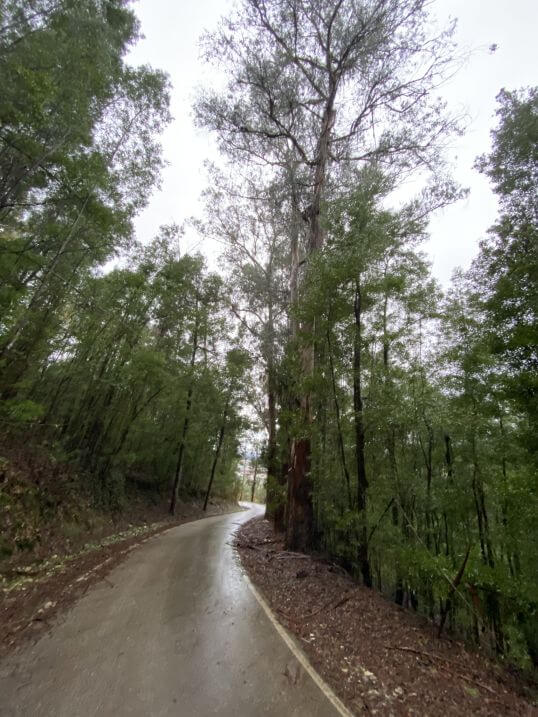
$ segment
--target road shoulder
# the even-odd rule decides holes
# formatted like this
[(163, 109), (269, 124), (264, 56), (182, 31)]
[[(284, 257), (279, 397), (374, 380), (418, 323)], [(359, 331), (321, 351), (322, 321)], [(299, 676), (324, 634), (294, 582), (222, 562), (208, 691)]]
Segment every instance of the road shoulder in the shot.
[(321, 559), (284, 551), (281, 539), (272, 532), (271, 525), (262, 519), (255, 519), (245, 524), (237, 533), (236, 545), (247, 574), (280, 622), (297, 640), (315, 669), (353, 713), (370, 711), (382, 714), (475, 715), (529, 715), (533, 708), (520, 692), (522, 687), (513, 676), (483, 656), (467, 650), (461, 642), (445, 638), (437, 640), (429, 622), (415, 614), (400, 608), (375, 591), (359, 586), (339, 568)]
[[(46, 560), (40, 561), (3, 576), (0, 594), (0, 631), (4, 636), (0, 646), (0, 658), (4, 657), (28, 640), (35, 640), (52, 627), (53, 621), (73, 606), (93, 585), (107, 579), (107, 575), (135, 549), (153, 537), (172, 528), (209, 517), (231, 513), (228, 506), (222, 511), (217, 506), (206, 515), (201, 515), (199, 510), (176, 517), (153, 523), (138, 525), (89, 544), (83, 549), (71, 554), (53, 555)], [(244, 510), (238, 506), (237, 512)]]

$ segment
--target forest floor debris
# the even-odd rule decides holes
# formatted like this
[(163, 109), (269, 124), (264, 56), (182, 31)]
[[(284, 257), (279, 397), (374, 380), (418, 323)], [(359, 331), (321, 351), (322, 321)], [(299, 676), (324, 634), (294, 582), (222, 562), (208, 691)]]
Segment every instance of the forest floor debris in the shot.
[(0, 632), (3, 638), (0, 644), (0, 658), (27, 639), (35, 639), (44, 630), (49, 628), (51, 619), (81, 598), (92, 585), (101, 580), (107, 581), (106, 575), (135, 548), (151, 537), (172, 527), (202, 518), (242, 510), (228, 501), (214, 500), (209, 505), (205, 514), (199, 502), (179, 503), (176, 516), (163, 518), (164, 511), (159, 522), (145, 522), (127, 527), (118, 532), (106, 535), (80, 546), (75, 552), (62, 552), (28, 564), (19, 564), (9, 561), (0, 566)]
[(294, 635), (315, 668), (348, 707), (356, 714), (437, 716), (456, 715), (538, 715), (532, 689), (509, 671), (480, 653), (468, 650), (462, 642), (448, 637), (436, 638), (436, 627), (423, 617), (399, 607), (374, 590), (359, 586), (339, 568), (324, 560), (309, 556), (296, 560), (297, 554), (284, 551), (283, 540), (276, 541), (271, 524), (261, 517), (245, 524), (237, 533), (236, 546), (249, 577), (262, 592), (284, 626)]

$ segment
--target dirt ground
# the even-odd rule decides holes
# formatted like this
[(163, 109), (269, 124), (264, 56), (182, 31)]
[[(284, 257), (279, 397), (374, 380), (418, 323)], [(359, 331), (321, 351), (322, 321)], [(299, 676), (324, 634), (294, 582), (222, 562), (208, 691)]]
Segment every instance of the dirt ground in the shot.
[(241, 510), (229, 502), (211, 501), (205, 514), (198, 503), (179, 503), (176, 517), (163, 519), (161, 513), (161, 521), (128, 526), (117, 532), (103, 536), (97, 541), (93, 538), (91, 543), (77, 547), (77, 551), (69, 553), (61, 552), (30, 563), (9, 561), (3, 565), (0, 571), (0, 633), (2, 637), (0, 644), (0, 658), (26, 640), (38, 638), (42, 632), (50, 627), (50, 623), (57, 613), (68, 608), (86, 592), (94, 583), (106, 579), (106, 575), (132, 550), (154, 535), (175, 526), (201, 518)]
[(479, 653), (468, 651), (461, 642), (445, 637), (437, 640), (433, 625), (423, 618), (392, 603), (374, 590), (357, 585), (341, 568), (314, 557), (284, 551), (282, 540), (273, 533), (270, 523), (260, 518), (246, 523), (237, 534), (236, 544), (243, 565), (252, 580), (261, 591), (282, 623), (296, 638), (313, 665), (351, 711), (357, 714), (441, 716), (452, 715), (538, 715), (538, 709), (531, 696), (531, 688), (523, 684), (511, 673)]

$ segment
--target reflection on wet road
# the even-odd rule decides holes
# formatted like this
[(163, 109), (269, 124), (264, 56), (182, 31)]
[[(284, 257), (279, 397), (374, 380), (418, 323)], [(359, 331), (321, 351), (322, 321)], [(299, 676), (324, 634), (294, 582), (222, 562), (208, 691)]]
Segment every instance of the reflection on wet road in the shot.
[(244, 581), (237, 558), (230, 544), (233, 531), (262, 508), (254, 507), (246, 512), (210, 518), (176, 527), (147, 541), (97, 585), (35, 645), (27, 645), (0, 664), (0, 715), (83, 717), (98, 715), (156, 717), (160, 715), (254, 717), (258, 715), (309, 717), (332, 717), (336, 711), (284, 644)]

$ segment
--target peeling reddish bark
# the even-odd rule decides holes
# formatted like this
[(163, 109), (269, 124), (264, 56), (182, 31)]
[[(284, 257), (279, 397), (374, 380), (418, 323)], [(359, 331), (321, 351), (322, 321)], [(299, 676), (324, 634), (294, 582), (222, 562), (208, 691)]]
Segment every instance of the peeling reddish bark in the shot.
[(312, 482), (310, 472), (310, 463), (311, 447), (309, 438), (302, 438), (294, 441), (292, 464), (288, 481), (288, 514), (286, 540), (287, 550), (306, 551), (312, 546), (313, 530)]

